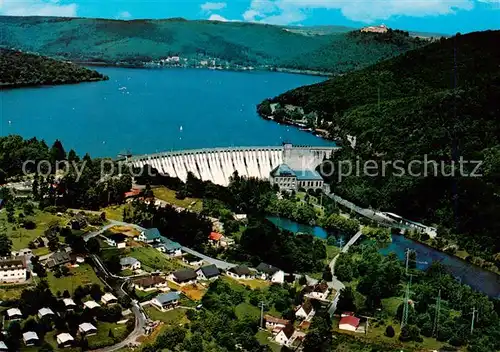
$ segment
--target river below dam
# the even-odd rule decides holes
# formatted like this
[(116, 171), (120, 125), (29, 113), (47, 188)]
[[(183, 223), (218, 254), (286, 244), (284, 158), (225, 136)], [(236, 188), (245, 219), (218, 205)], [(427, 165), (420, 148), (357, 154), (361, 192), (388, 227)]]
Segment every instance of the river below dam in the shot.
[[(484, 269), (453, 256), (430, 247), (400, 235), (392, 235), (392, 242), (379, 250), (381, 254), (386, 255), (390, 253), (394, 253), (403, 261), (405, 257), (405, 252), (408, 248), (414, 250), (417, 255), (417, 269), (424, 270), (434, 262), (441, 262), (448, 272), (461, 282), (470, 286), (476, 290), (482, 292), (491, 297), (500, 298), (500, 275)], [(292, 220), (271, 216), (266, 218), (279, 227), (295, 233), (308, 233), (323, 239), (328, 238), (328, 232), (324, 229), (320, 227), (300, 224)]]

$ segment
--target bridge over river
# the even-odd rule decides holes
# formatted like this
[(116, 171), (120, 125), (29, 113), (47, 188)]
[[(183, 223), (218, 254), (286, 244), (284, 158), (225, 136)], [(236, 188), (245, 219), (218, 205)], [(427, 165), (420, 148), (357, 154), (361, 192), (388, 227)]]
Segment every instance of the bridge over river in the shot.
[(229, 179), (236, 170), (240, 176), (249, 177), (255, 177), (261, 179), (268, 179), (271, 171), (279, 165), (285, 163), (293, 169), (303, 170), (314, 169), (326, 158), (330, 157), (334, 151), (341, 147), (327, 147), (297, 146), (289, 144), (283, 144), (282, 146), (217, 148), (177, 151), (130, 157), (129, 162), (136, 167), (142, 167), (149, 164), (163, 174), (178, 178), (185, 181), (189, 172), (193, 173), (197, 177), (202, 180), (225, 186), (229, 185)]

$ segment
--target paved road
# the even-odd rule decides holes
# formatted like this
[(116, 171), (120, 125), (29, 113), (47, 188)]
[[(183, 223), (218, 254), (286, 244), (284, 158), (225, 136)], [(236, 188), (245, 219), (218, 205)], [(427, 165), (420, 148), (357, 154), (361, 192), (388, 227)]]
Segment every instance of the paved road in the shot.
[(231, 263), (223, 261), (213, 258), (210, 257), (200, 253), (187, 247), (182, 247), (182, 251), (183, 251), (199, 258), (211, 264), (215, 264), (219, 269), (226, 270), (236, 266), (236, 264)]
[[(329, 265), (332, 273), (333, 278), (332, 282), (329, 283), (329, 286), (334, 288), (338, 291), (339, 291), (343, 288), (345, 288), (345, 285), (335, 277), (335, 265), (337, 260), (339, 256), (339, 254), (332, 259), (332, 260)], [(342, 248), (341, 253), (347, 253), (350, 247), (351, 246), (360, 238), (362, 234), (360, 229), (351, 239), (350, 239), (346, 245)]]
[[(92, 352), (113, 352), (127, 346), (132, 345), (136, 345), (136, 341), (140, 336), (144, 335), (147, 319), (143, 312), (141, 307), (133, 300), (131, 310), (135, 317), (135, 323), (134, 330), (122, 341), (114, 345), (91, 351)], [(92, 257), (98, 268), (106, 277), (112, 277), (119, 278), (108, 271), (106, 267), (103, 264), (98, 256), (92, 255)], [(123, 296), (128, 295), (123, 288), (123, 285), (127, 282), (126, 279), (117, 292), (118, 296)]]
[(361, 230), (359, 230), (348, 242), (342, 249), (341, 252), (343, 253), (347, 253), (350, 247), (351, 246), (360, 238), (362, 234)]
[(141, 226), (133, 224), (120, 221), (112, 220), (108, 220), (110, 223), (99, 230), (94, 232), (89, 233), (84, 236), (84, 240), (87, 241), (91, 238), (95, 237), (102, 234), (107, 230), (115, 226), (125, 226), (132, 227), (138, 230), (138, 231), (142, 231), (145, 229), (141, 227)]

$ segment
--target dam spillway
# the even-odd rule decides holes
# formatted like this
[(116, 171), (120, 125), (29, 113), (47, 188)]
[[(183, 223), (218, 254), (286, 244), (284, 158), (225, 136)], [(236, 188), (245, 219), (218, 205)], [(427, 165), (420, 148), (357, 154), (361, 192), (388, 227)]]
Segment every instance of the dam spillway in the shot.
[(203, 149), (176, 151), (129, 157), (131, 165), (141, 168), (146, 165), (150, 165), (162, 174), (178, 178), (185, 182), (189, 171), (202, 181), (210, 181), (219, 185), (228, 186), (230, 178), (236, 170), (241, 177), (253, 177), (261, 179), (268, 179), (271, 170), (283, 163), (288, 165), (293, 169), (314, 169), (326, 158), (330, 158), (332, 154), (338, 147), (321, 147), (295, 146), (288, 144), (280, 146), (258, 147), (238, 147)]

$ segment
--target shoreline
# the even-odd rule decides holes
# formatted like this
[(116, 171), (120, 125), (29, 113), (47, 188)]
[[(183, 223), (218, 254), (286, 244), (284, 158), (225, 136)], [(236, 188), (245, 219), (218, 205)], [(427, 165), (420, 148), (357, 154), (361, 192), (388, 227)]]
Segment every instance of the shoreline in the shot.
[(234, 67), (235, 68), (224, 68), (204, 66), (196, 66), (192, 65), (184, 66), (150, 66), (146, 63), (140, 63), (136, 64), (132, 63), (121, 62), (112, 63), (97, 61), (71, 61), (72, 63), (83, 66), (100, 67), (115, 67), (120, 68), (143, 69), (203, 69), (217, 71), (240, 72), (273, 72), (282, 73), (297, 74), (330, 78), (336, 76), (337, 74), (331, 72), (311, 70), (275, 67), (275, 68), (255, 67), (251, 69), (246, 69)]

